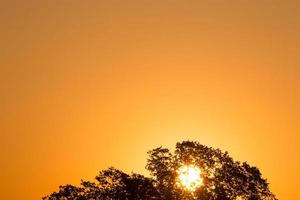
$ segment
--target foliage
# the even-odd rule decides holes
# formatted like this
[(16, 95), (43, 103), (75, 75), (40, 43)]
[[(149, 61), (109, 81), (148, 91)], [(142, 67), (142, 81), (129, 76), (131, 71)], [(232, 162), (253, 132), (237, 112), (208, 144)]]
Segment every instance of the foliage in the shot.
[[(176, 148), (173, 154), (168, 149), (160, 147), (152, 150), (148, 152), (148, 158), (146, 168), (151, 172), (151, 179), (138, 174), (133, 174), (129, 175), (121, 171), (114, 168), (110, 168), (102, 171), (96, 177), (96, 183), (87, 181), (82, 181), (79, 187), (70, 185), (60, 186), (59, 191), (51, 194), (43, 198), (45, 200), (117, 200), (153, 200), (157, 199), (164, 200), (190, 199), (213, 200), (233, 200), (237, 199), (254, 200), (276, 200), (275, 196), (270, 192), (266, 179), (263, 179), (259, 169), (251, 166), (245, 162), (241, 163), (233, 160), (226, 152), (199, 144), (198, 142), (185, 141), (176, 144)], [(188, 192), (176, 185), (177, 175), (176, 171), (181, 165), (197, 165), (201, 170), (201, 174), (203, 181), (203, 185), (193, 192)]]

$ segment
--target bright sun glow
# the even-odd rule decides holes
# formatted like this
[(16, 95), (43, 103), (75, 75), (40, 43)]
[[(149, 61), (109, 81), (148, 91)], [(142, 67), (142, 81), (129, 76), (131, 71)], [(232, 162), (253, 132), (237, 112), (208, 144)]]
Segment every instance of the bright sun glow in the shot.
[(185, 189), (189, 191), (194, 191), (203, 184), (202, 179), (200, 176), (201, 174), (201, 170), (197, 167), (193, 165), (186, 165), (181, 167), (177, 170), (178, 176), (178, 180), (177, 184)]

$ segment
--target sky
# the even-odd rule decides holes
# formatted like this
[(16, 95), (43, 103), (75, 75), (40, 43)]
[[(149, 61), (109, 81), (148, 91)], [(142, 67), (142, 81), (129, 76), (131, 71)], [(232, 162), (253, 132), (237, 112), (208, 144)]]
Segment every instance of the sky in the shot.
[(30, 200), (37, 199), (58, 189), (61, 184), (79, 184), (80, 179), (93, 180), (99, 171), (111, 166), (130, 172), (147, 174), (145, 167), (148, 151), (161, 145), (173, 149), (176, 143), (185, 140), (194, 140), (206, 145), (227, 150), (236, 160), (247, 161), (261, 170), (263, 177), (268, 179), (271, 189), (280, 200), (300, 200), (300, 155), (299, 107), (300, 27), (300, 2), (296, 0), (210, 0), (126, 0), (58, 0), (2, 0), (0, 5), (0, 195), (5, 200)]

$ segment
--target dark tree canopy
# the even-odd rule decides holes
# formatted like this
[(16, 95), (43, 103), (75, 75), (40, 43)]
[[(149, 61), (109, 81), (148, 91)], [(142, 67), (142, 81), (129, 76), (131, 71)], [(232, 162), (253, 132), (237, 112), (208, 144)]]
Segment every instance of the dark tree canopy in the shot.
[[(198, 142), (185, 141), (176, 145), (175, 153), (171, 153), (168, 149), (160, 147), (152, 150), (148, 152), (148, 158), (146, 168), (150, 171), (151, 177), (148, 178), (138, 174), (133, 174), (129, 175), (114, 168), (110, 168), (102, 171), (96, 177), (96, 182), (82, 181), (80, 186), (65, 185), (59, 187), (59, 191), (51, 194), (43, 198), (45, 200), (124, 200), (181, 200), (185, 199), (218, 200), (277, 200), (269, 189), (266, 179), (263, 179), (259, 169), (251, 166), (245, 162), (241, 163), (233, 160), (226, 152), (199, 144)], [(203, 184), (193, 192), (187, 191), (177, 186), (177, 169), (183, 165), (192, 165), (200, 167)]]

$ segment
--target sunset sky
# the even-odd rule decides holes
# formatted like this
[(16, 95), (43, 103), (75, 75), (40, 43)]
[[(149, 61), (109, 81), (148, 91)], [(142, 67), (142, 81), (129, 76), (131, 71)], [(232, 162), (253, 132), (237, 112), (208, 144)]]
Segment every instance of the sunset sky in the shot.
[(0, 172), (0, 197), (6, 200), (33, 200), (55, 191), (62, 184), (79, 184), (80, 179), (92, 180), (100, 170), (113, 166), (129, 173), (133, 171), (147, 175), (145, 167), (148, 150), (162, 145), (173, 149), (176, 142), (189, 139), (198, 141), (203, 144), (227, 150), (236, 160), (247, 161), (260, 169), (264, 177), (268, 179), (271, 189), (280, 200), (300, 200), (300, 136), (299, 123), (300, 27), (300, 1), (295, 0), (133, 0), (4, 0), (0, 2)]

